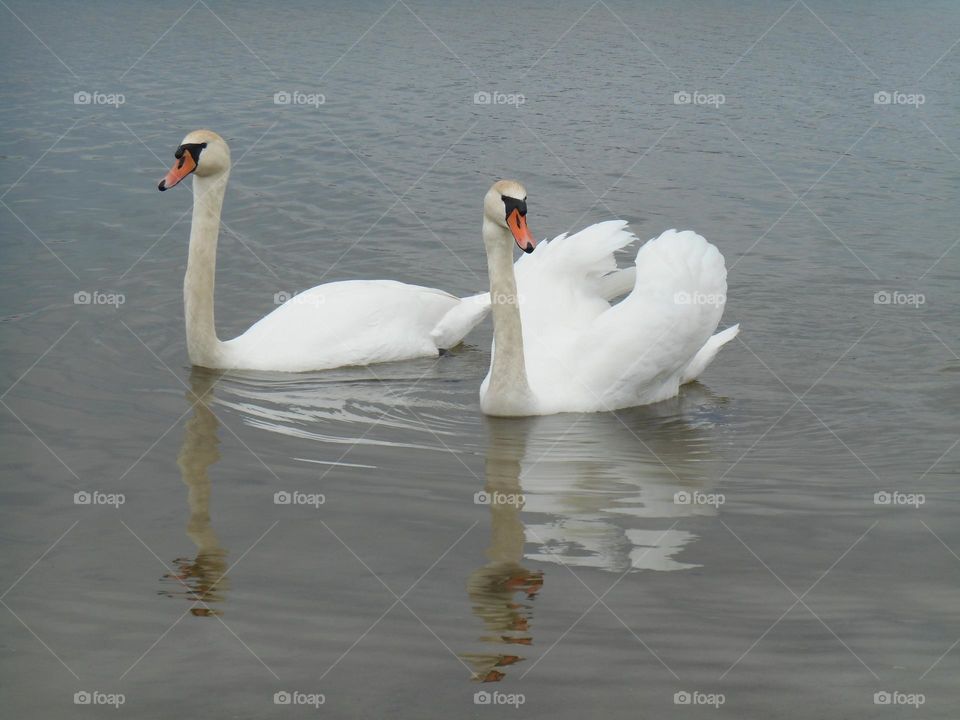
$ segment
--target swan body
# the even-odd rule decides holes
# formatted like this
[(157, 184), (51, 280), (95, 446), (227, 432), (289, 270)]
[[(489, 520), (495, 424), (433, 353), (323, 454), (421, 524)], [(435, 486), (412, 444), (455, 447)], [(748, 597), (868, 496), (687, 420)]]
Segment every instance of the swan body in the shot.
[(214, 291), (216, 252), (221, 210), (230, 168), (230, 154), (226, 142), (213, 131), (203, 130), (188, 133), (175, 154), (177, 161), (159, 186), (161, 191), (171, 188), (189, 174), (194, 174), (193, 192), (194, 200), (188, 263), (184, 283), (184, 300), (188, 352), (193, 365), (211, 368), (299, 372), (437, 356), (440, 350), (456, 346), (485, 316), (489, 307), (480, 296), (460, 299), (444, 291), (387, 280), (342, 281), (323, 284), (292, 297), (236, 338), (224, 342), (217, 338), (214, 319)]
[[(526, 198), (526, 191), (518, 183), (503, 180), (492, 188), (485, 200), (484, 239), (487, 250), (495, 331), (491, 368), (480, 389), (481, 409), (489, 415), (543, 415), (561, 412), (598, 412), (657, 402), (675, 396), (681, 384), (692, 381), (704, 371), (722, 346), (738, 334), (738, 325), (714, 335), (725, 306), (726, 268), (718, 249), (694, 232), (669, 230), (640, 247), (634, 268), (617, 269), (614, 252), (636, 241), (622, 220), (597, 223), (571, 236), (563, 235), (533, 247), (525, 239), (517, 241), (528, 253), (512, 264), (512, 225), (504, 220), (501, 197)], [(630, 294), (612, 306), (610, 300), (626, 291)]]
[[(463, 301), (443, 291), (387, 280), (350, 280), (319, 285), (293, 297), (256, 323), (240, 336), (223, 343), (223, 361), (226, 366), (296, 372), (437, 356), (440, 348), (456, 346), (485, 313), (482, 306), (463, 302), (475, 311), (454, 313)], [(447, 326), (432, 335), (438, 324), (451, 313), (458, 316), (447, 321)]]

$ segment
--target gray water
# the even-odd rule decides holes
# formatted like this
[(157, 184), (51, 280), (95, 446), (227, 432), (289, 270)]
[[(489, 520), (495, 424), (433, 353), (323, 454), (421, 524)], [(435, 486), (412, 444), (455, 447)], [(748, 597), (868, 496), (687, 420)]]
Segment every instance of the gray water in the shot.
[[(960, 16), (955, 3), (647, 3), (365, 2), (336, 4), (9, 2), (0, 7), (3, 73), (0, 119), (2, 262), (2, 633), (0, 701), (8, 717), (269, 717), (794, 718), (955, 717), (958, 702), (960, 535), (957, 524), (958, 245)], [(672, 227), (697, 229), (721, 249), (731, 272), (724, 325), (740, 322), (743, 331), (701, 379), (668, 403), (614, 413), (506, 421), (481, 416), (476, 392), (489, 361), (490, 323), (440, 359), (292, 376), (190, 370), (185, 349), (181, 301), (191, 201), (188, 185), (161, 196), (155, 189), (184, 133), (212, 127), (229, 140), (234, 157), (218, 257), (217, 320), (221, 337), (232, 337), (274, 307), (274, 295), (335, 279), (384, 276), (468, 294), (486, 287), (479, 200), (495, 178), (518, 177), (530, 191), (530, 226), (540, 238), (619, 216), (644, 240)], [(324, 695), (319, 709), (274, 704), (277, 691)], [(76, 692), (123, 694), (122, 707), (74, 704)], [(322, 506), (274, 504), (282, 491), (324, 495)], [(122, 494), (123, 505), (75, 504), (77, 492)], [(522, 505), (474, 503), (481, 490), (525, 497)], [(75, 292), (118, 294), (115, 304), (74, 304)], [(495, 692), (522, 707), (475, 705), (476, 692)], [(274, 93), (296, 91), (306, 104), (275, 105)], [(501, 93), (488, 105), (473, 101), (481, 91)], [(899, 708), (874, 704), (885, 691)]]

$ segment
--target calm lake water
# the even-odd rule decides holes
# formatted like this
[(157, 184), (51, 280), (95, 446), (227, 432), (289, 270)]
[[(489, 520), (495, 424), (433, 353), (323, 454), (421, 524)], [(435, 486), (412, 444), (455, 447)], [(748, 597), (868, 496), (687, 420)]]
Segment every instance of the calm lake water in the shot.
[[(956, 717), (960, 663), (958, 471), (960, 96), (960, 11), (952, 1), (897, 5), (860, 2), (533, 3), (416, 1), (335, 3), (9, 2), (0, 7), (3, 67), (0, 110), (2, 470), (0, 703), (9, 717), (659, 718)], [(219, 249), (217, 320), (221, 338), (232, 337), (274, 307), (274, 296), (335, 279), (388, 277), (469, 294), (486, 288), (480, 201), (493, 179), (517, 176), (530, 190), (530, 228), (541, 238), (619, 216), (644, 240), (672, 227), (696, 229), (722, 249), (730, 272), (725, 325), (743, 328), (701, 380), (670, 402), (616, 413), (506, 421), (483, 418), (476, 393), (489, 362), (490, 322), (440, 359), (302, 375), (228, 374), (190, 369), (185, 348), (181, 287), (189, 234), (190, 185), (162, 195), (155, 188), (183, 135), (201, 126), (215, 129), (230, 141), (234, 159)]]

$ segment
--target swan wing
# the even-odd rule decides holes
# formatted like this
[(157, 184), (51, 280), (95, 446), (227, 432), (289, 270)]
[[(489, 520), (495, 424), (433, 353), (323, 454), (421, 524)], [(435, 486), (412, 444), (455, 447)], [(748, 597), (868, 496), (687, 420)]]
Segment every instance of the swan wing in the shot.
[(461, 302), (458, 298), (440, 290), (385, 280), (332, 282), (314, 287), (291, 298), (256, 323), (240, 336), (224, 344), (228, 351), (228, 367), (294, 372), (325, 369), (351, 365), (362, 365), (438, 355), (438, 349), (430, 333), (444, 316)]
[(573, 235), (561, 234), (552, 240), (540, 242), (533, 253), (522, 255), (515, 264), (515, 273), (523, 311), (528, 309), (558, 317), (560, 308), (555, 307), (558, 301), (566, 305), (585, 299), (605, 301), (612, 291), (615, 297), (617, 288), (624, 283), (609, 280), (618, 276), (615, 252), (635, 241), (637, 237), (626, 229), (626, 221), (615, 220), (594, 224)]
[(515, 266), (528, 374), (537, 372), (535, 367), (538, 363), (551, 361), (557, 353), (563, 353), (570, 344), (576, 342), (578, 334), (587, 330), (600, 314), (610, 309), (608, 299), (624, 292), (624, 279), (631, 275), (617, 270), (615, 251), (635, 241), (636, 237), (626, 229), (626, 221), (608, 221), (592, 225), (573, 235), (562, 234), (550, 241), (541, 242), (533, 253), (520, 257)]
[(631, 292), (635, 286), (636, 282), (636, 268), (632, 266), (616, 270), (605, 275), (599, 279), (599, 285), (600, 291), (603, 297), (610, 302)]
[(603, 406), (618, 407), (650, 403), (675, 395), (685, 371), (715, 331), (724, 310), (727, 286), (724, 259), (717, 248), (692, 231), (669, 230), (642, 246), (637, 254), (635, 287), (628, 297), (601, 315), (581, 339), (578, 363), (580, 380)]

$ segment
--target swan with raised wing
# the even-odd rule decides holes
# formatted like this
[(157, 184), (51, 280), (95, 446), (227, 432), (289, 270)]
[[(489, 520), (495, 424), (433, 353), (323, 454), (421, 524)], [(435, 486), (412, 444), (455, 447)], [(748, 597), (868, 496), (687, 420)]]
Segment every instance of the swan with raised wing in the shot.
[(227, 142), (214, 131), (200, 130), (189, 133), (177, 148), (174, 165), (158, 186), (160, 192), (172, 188), (189, 175), (193, 174), (193, 210), (187, 268), (184, 283), (184, 301), (188, 353), (192, 364), (209, 368), (299, 372), (437, 356), (440, 350), (456, 346), (485, 315), (490, 305), (485, 294), (461, 299), (443, 291), (389, 280), (352, 280), (323, 284), (292, 297), (234, 339), (222, 342), (216, 335), (214, 316), (215, 264), (221, 213), (230, 166), (230, 154)]
[[(680, 386), (699, 377), (724, 345), (738, 334), (738, 324), (714, 335), (726, 302), (726, 271), (723, 257), (716, 248), (694, 232), (669, 230), (640, 247), (634, 267), (618, 269), (613, 253), (636, 240), (622, 220), (597, 223), (571, 236), (563, 235), (537, 245), (527, 225), (527, 191), (516, 181), (497, 181), (485, 196), (482, 233), (487, 256), (495, 336), (490, 369), (480, 388), (481, 409), (488, 415), (512, 416), (543, 415), (561, 412), (596, 412), (654, 403), (677, 395)], [(526, 253), (514, 265), (512, 249), (514, 242)], [(609, 299), (627, 293), (626, 298), (611, 306)]]

